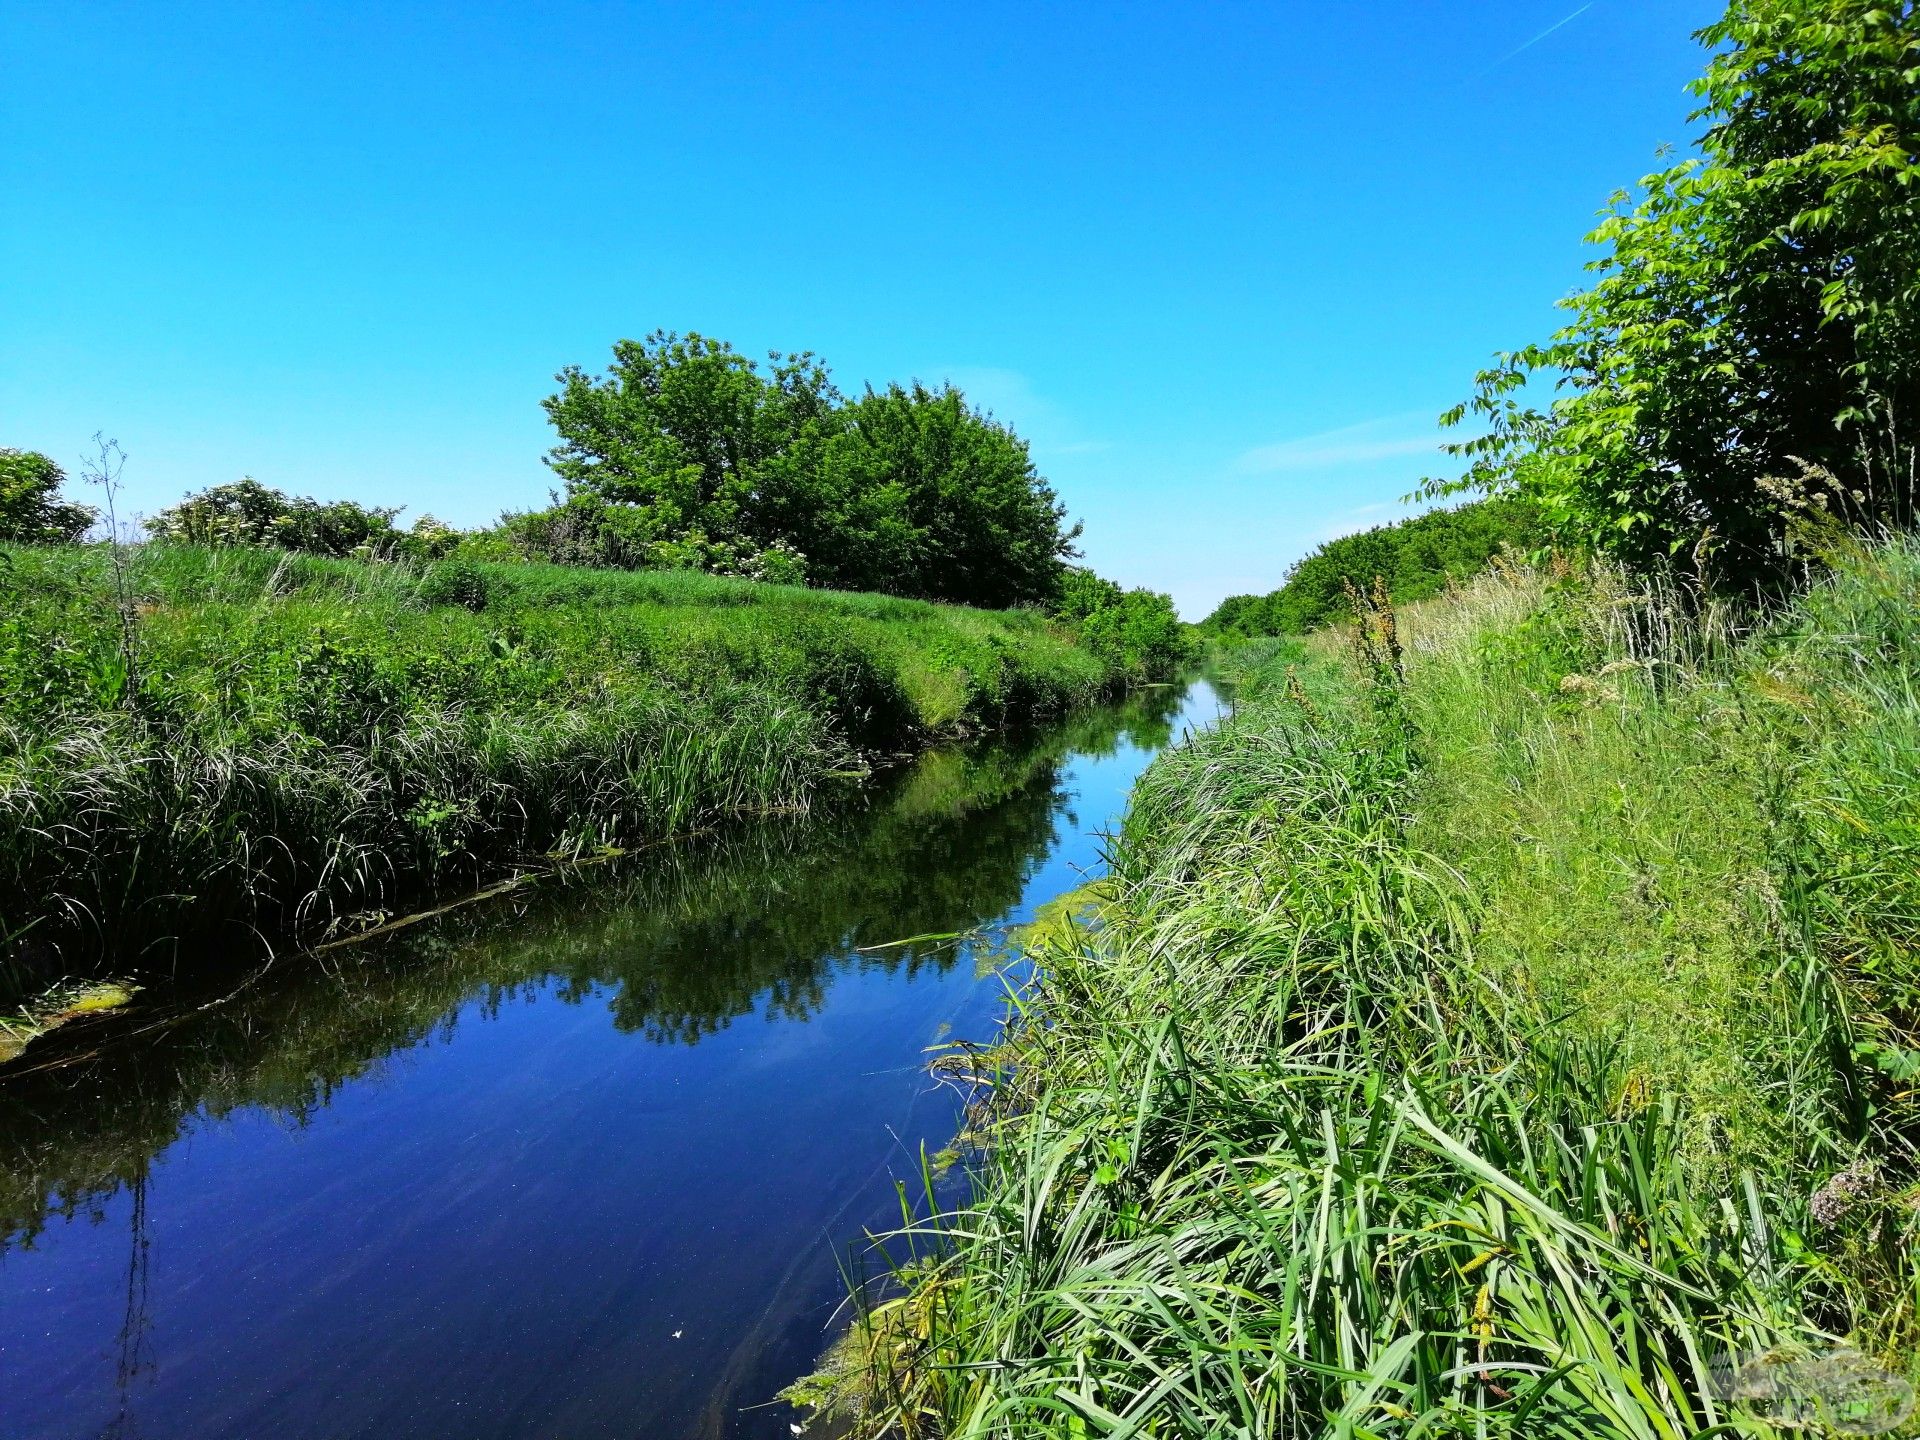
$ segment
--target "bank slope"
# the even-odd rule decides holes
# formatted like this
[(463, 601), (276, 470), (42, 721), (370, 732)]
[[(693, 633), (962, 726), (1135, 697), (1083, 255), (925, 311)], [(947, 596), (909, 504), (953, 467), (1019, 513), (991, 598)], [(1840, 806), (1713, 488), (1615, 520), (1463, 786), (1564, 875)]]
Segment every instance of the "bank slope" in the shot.
[(103, 968), (166, 970), (215, 950), (340, 933), (437, 893), (487, 880), (513, 862), (637, 845), (743, 812), (801, 806), (820, 783), (929, 740), (1056, 712), (1116, 685), (1120, 672), (1036, 612), (999, 612), (665, 572), (619, 573), (536, 565), (457, 564), (420, 568), (226, 548), (150, 545), (124, 552), (124, 575), (107, 547), (8, 550), (0, 580), (0, 989), (18, 996), (52, 980)]
[(1836, 574), (1785, 615), (1751, 626), (1714, 607), (1692, 614), (1600, 571), (1579, 581), (1497, 576), (1406, 617), (1371, 609), (1346, 655), (1326, 637), (1266, 655), (1234, 720), (1157, 761), (1137, 792), (1108, 881), (1083, 924), (1035, 937), (1043, 972), (978, 1132), (985, 1145), (972, 1206), (899, 1242), (907, 1292), (869, 1311), (813, 1390), (862, 1413), (864, 1432), (970, 1437), (1403, 1435), (1652, 1436), (1777, 1433), (1774, 1422), (1886, 1429), (1910, 1410), (1916, 1351), (1915, 1014), (1920, 852), (1920, 550), (1906, 541), (1844, 557)]

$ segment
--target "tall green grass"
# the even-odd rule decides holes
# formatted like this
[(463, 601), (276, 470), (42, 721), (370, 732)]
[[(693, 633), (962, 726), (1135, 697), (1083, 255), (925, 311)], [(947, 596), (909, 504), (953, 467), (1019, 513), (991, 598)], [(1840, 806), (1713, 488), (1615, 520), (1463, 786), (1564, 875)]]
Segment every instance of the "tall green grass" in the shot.
[(1008, 912), (1052, 844), (1066, 798), (1058, 782), (1066, 756), (1166, 741), (1179, 693), (1169, 687), (1083, 710), (1038, 732), (933, 748), (860, 791), (821, 796), (806, 814), (781, 814), (659, 849), (636, 862), (558, 870), (516, 890), (510, 902), (469, 906), (310, 963), (207, 972), (140, 1002), (141, 1014), (107, 1036), (78, 1027), (45, 1037), (0, 1086), (0, 1249), (31, 1243), (51, 1214), (100, 1216), (110, 1198), (145, 1175), (155, 1159), (203, 1119), (261, 1106), (290, 1126), (306, 1124), (342, 1084), (447, 1031), (450, 1014), (472, 1000), (488, 1004), (552, 982), (562, 1000), (607, 1008), (612, 1024), (661, 1044), (695, 1043), (752, 1014), (804, 1019), (825, 1003), (834, 973), (849, 969), (935, 973), (972, 958), (940, 937)]
[(1108, 689), (1118, 675), (1040, 617), (677, 574), (600, 573), (524, 564), (410, 567), (226, 548), (146, 545), (133, 553), (127, 594), (120, 595), (105, 547), (10, 550), (0, 571), (0, 997), (107, 964), (165, 971), (213, 948), (324, 936), (399, 908), (434, 890), (480, 881), (504, 863), (632, 845), (748, 811), (801, 806), (821, 782), (928, 739), (1056, 712)]
[(1760, 623), (1625, 587), (1607, 573), (1493, 576), (1405, 617), (1368, 606), (1352, 634), (1270, 653), (1232, 721), (1159, 760), (1138, 788), (1106, 881), (1075, 924), (1044, 927), (1030, 945), (1039, 971), (979, 1104), (974, 1200), (889, 1241), (903, 1279), (869, 1300), (813, 1396), (855, 1413), (860, 1432), (957, 1437), (1415, 1435), (1675, 1437), (1877, 1426), (1902, 1414), (1916, 1370), (1915, 942), (1919, 937), (1920, 548), (1901, 542), (1853, 554), (1795, 610)]

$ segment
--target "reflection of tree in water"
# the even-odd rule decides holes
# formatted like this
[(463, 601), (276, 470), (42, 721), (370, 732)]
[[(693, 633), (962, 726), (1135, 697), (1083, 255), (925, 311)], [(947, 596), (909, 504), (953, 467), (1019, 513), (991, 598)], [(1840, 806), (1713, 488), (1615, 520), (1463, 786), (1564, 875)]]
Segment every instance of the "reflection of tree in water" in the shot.
[(103, 1440), (130, 1440), (137, 1434), (133, 1412), (133, 1391), (136, 1380), (152, 1371), (154, 1363), (150, 1333), (149, 1293), (151, 1236), (147, 1213), (148, 1175), (144, 1165), (130, 1182), (129, 1246), (124, 1317), (117, 1344), (116, 1377), (117, 1404), (115, 1414), (103, 1432)]
[[(1061, 805), (1050, 767), (1043, 767), (1023, 785), (983, 803), (948, 809), (901, 802), (810, 836), (806, 842), (748, 865), (728, 864), (688, 887), (681, 876), (656, 871), (634, 887), (618, 909), (601, 911), (590, 921), (516, 931), (514, 946), (579, 988), (611, 987), (615, 1024), (658, 1041), (695, 1041), (756, 1010), (784, 1019), (804, 1019), (820, 1006), (831, 974), (849, 964), (915, 973), (925, 966), (947, 968), (957, 953), (951, 943), (889, 944), (906, 938), (962, 930), (991, 919), (1016, 903), (1033, 864), (1049, 850)], [(970, 792), (983, 777), (998, 789), (997, 756), (984, 777), (976, 757), (941, 756), (912, 776), (902, 802), (930, 783), (945, 794)], [(855, 946), (890, 945), (878, 953), (855, 954)]]
[(43, 1040), (12, 1073), (0, 1072), (0, 1243), (30, 1244), (48, 1215), (103, 1214), (106, 1199), (125, 1188), (142, 1195), (147, 1164), (195, 1119), (259, 1105), (303, 1124), (343, 1085), (375, 1070), (391, 1054), (452, 1033), (458, 1011), (472, 1001), (488, 1012), (554, 984), (567, 999), (609, 998), (616, 1026), (662, 1041), (690, 1043), (759, 1008), (777, 1017), (804, 1018), (818, 1008), (833, 970), (851, 965), (909, 971), (955, 963), (952, 946), (920, 943), (857, 955), (853, 947), (968, 929), (1006, 911), (1049, 848), (1061, 808), (1060, 765), (1071, 754), (1111, 755), (1125, 741), (1149, 749), (1166, 743), (1180, 692), (1165, 688), (1123, 705), (1086, 712), (1028, 739), (936, 752), (831, 813), (755, 826), (711, 842), (662, 849), (619, 872), (583, 871), (455, 915), (393, 941), (280, 964), (232, 999), (182, 994), (170, 1011), (116, 1022), (141, 1031), (86, 1052), (106, 1030), (74, 1025)]

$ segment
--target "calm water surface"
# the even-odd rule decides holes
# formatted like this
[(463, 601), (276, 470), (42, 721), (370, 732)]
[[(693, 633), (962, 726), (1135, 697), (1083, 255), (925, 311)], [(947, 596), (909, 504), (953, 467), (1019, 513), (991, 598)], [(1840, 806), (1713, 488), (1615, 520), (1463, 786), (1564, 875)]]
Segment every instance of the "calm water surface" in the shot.
[(0, 1073), (0, 1436), (25, 1437), (643, 1437), (788, 1435), (791, 1411), (764, 1402), (814, 1360), (835, 1331), (841, 1259), (897, 1218), (896, 1180), (918, 1190), (919, 1155), (951, 1140), (958, 1100), (925, 1077), (926, 1049), (948, 1035), (991, 1036), (1003, 989), (982, 963), (989, 945), (924, 942), (864, 953), (857, 947), (1018, 921), (1095, 870), (1130, 785), (1155, 750), (1219, 712), (1205, 683), (1084, 715), (1028, 741), (933, 753), (839, 814), (786, 822), (525, 890), (393, 940), (280, 967), (222, 1004), (221, 992), (52, 1037), (35, 1073)]

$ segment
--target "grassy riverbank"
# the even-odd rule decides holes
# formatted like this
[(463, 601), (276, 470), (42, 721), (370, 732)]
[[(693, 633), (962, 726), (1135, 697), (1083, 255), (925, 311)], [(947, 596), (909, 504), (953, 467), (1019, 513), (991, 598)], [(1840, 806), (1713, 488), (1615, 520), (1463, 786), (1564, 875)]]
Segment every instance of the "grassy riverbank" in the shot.
[(605, 572), (531, 564), (382, 564), (235, 548), (151, 544), (128, 551), (122, 577), (109, 547), (9, 549), (0, 580), (0, 996), (106, 966), (165, 971), (215, 947), (260, 948), (263, 936), (313, 939), (362, 925), (432, 892), (481, 882), (515, 861), (644, 843), (743, 812), (798, 807), (828, 777), (862, 771), (871, 755), (1060, 711), (1119, 684), (1121, 671), (1036, 612), (997, 612), (669, 572)]
[(873, 1311), (834, 1361), (869, 1431), (952, 1437), (1393, 1435), (1662, 1436), (1775, 1433), (1767, 1419), (1876, 1424), (1900, 1408), (1920, 1337), (1914, 1161), (1920, 826), (1920, 546), (1851, 552), (1805, 600), (1756, 627), (1594, 575), (1496, 574), (1403, 616), (1366, 614), (1355, 652), (1325, 636), (1253, 652), (1236, 719), (1157, 761), (1138, 790), (1092, 923), (1042, 930), (1032, 946), (1045, 971), (986, 1114), (976, 1202), (921, 1234), (907, 1297)]
[(100, 1216), (173, 1145), (206, 1121), (261, 1107), (290, 1130), (309, 1124), (339, 1090), (400, 1054), (452, 1035), (452, 1017), (475, 1000), (499, 1005), (555, 982), (564, 1003), (608, 1008), (610, 1024), (660, 1045), (699, 1043), (747, 1017), (804, 1019), (824, 1004), (836, 973), (946, 968), (973, 958), (938, 938), (1008, 912), (1052, 846), (1069, 800), (1060, 779), (1069, 756), (1166, 743), (1181, 691), (1171, 687), (1142, 690), (1119, 703), (1089, 706), (1037, 731), (936, 748), (858, 790), (826, 796), (805, 815), (782, 814), (662, 848), (635, 863), (562, 868), (497, 899), (324, 956), (324, 962), (211, 973), (134, 1001), (140, 1008), (105, 1036), (80, 1024), (42, 1040), (0, 1086), (0, 1253), (32, 1241), (53, 1213)]

